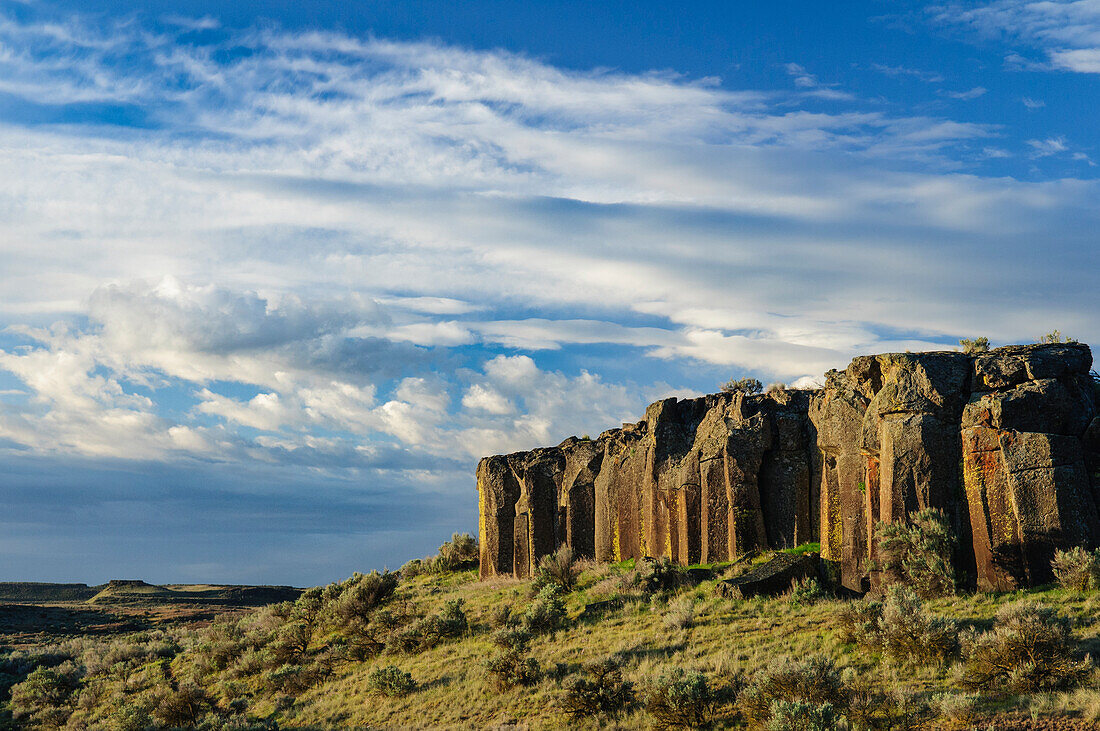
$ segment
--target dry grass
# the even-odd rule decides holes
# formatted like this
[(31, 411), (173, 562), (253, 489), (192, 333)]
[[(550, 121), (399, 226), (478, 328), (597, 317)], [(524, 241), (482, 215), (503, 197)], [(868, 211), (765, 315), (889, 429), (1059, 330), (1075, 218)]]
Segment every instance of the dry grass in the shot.
[[(481, 661), (493, 653), (491, 615), (508, 604), (521, 617), (532, 600), (529, 582), (501, 578), (479, 583), (475, 571), (420, 575), (402, 582), (390, 604), (409, 604), (422, 616), (439, 612), (447, 601), (462, 598), (471, 631), (418, 654), (386, 654), (363, 661), (336, 664), (334, 674), (294, 698), (263, 692), (246, 677), (243, 690), (253, 697), (247, 713), (277, 721), (280, 728), (480, 728), (515, 723), (533, 729), (575, 727), (579, 724), (562, 711), (563, 681), (592, 661), (612, 657), (620, 661), (624, 680), (639, 688), (674, 668), (703, 672), (719, 687), (733, 687), (750, 681), (764, 668), (788, 658), (824, 657), (836, 664), (853, 692), (853, 707), (869, 708), (885, 724), (885, 713), (911, 714), (933, 724), (943, 695), (960, 692), (952, 666), (901, 667), (842, 639), (839, 620), (847, 602), (827, 598), (810, 604), (794, 605), (785, 597), (731, 601), (714, 594), (714, 580), (647, 598), (625, 577), (634, 568), (588, 564), (579, 574), (576, 590), (566, 597), (570, 623), (553, 634), (533, 637), (529, 651), (543, 670), (537, 683), (499, 691)], [(924, 602), (927, 612), (956, 619), (961, 627), (988, 630), (999, 608), (1021, 598), (1037, 599), (1073, 620), (1073, 637), (1083, 650), (1100, 657), (1100, 597), (1055, 589), (1002, 595), (959, 595)], [(1100, 717), (1100, 691), (1093, 682), (1077, 690), (983, 700), (979, 710), (984, 716), (1001, 711), (1094, 719)], [(370, 672), (390, 664), (411, 675), (416, 688), (405, 698), (378, 694)], [(653, 721), (638, 702), (618, 716), (582, 722), (592, 728), (646, 728)], [(715, 720), (715, 728), (745, 727), (733, 703)], [(609, 599), (626, 600), (596, 616), (580, 617), (587, 603)], [(186, 677), (191, 661), (181, 655), (172, 662), (173, 672)], [(690, 630), (684, 618), (690, 605)]]

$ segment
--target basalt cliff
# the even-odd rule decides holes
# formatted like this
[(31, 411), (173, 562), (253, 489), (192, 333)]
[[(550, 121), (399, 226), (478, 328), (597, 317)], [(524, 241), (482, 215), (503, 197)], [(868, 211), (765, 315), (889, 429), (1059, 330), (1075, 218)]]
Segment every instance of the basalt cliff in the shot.
[(821, 390), (777, 390), (764, 394), (720, 393), (687, 400), (667, 399), (650, 405), (641, 421), (606, 431), (594, 440), (571, 437), (557, 446), (482, 459), (477, 468), (481, 576), (530, 576), (540, 557), (568, 544), (579, 555), (607, 561), (666, 556), (682, 564), (724, 562), (754, 550), (820, 542), (822, 558), (838, 584), (864, 592), (878, 582), (874, 528), (879, 521), (897, 522), (928, 506), (944, 510), (958, 537), (956, 567), (968, 583), (985, 590), (1006, 590), (1050, 581), (1050, 560), (1056, 547), (1100, 545), (1100, 425), (1090, 349), (1084, 344), (1016, 345), (971, 355), (955, 352), (895, 353), (855, 358), (845, 371), (830, 371)]

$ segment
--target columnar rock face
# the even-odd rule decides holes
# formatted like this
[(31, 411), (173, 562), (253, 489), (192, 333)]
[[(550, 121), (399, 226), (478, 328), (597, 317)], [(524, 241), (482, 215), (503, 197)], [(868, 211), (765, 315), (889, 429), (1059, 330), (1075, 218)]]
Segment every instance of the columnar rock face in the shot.
[(841, 584), (859, 592), (877, 583), (874, 526), (880, 521), (903, 521), (922, 508), (943, 509), (960, 537), (957, 564), (983, 588), (1005, 589), (1049, 580), (1049, 559), (1056, 546), (1100, 544), (1100, 430), (1087, 345), (1063, 344), (1007, 347), (975, 356), (952, 352), (865, 356), (854, 359), (845, 371), (829, 371), (823, 390), (783, 390), (760, 395), (722, 393), (688, 400), (667, 399), (650, 405), (641, 421), (602, 433), (596, 440), (570, 438), (558, 446), (482, 459), (477, 472), (480, 502), (481, 575), (531, 575), (540, 557), (566, 543), (580, 555), (608, 561), (665, 556), (684, 564), (726, 561), (756, 549), (785, 547), (820, 540), (822, 556)]

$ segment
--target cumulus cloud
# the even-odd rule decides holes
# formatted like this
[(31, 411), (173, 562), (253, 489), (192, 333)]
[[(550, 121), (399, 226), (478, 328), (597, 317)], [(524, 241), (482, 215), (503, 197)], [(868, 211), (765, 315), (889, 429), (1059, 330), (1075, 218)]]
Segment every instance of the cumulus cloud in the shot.
[[(106, 29), (74, 19), (38, 23), (4, 17), (0, 24), (0, 90), (18, 97), (142, 109), (144, 124), (0, 125), (0, 211), (0, 321), (15, 328), (0, 344), (0, 368), (22, 385), (0, 394), (0, 439), (19, 448), (131, 457), (275, 461), (323, 467), (385, 464), (408, 470), (448, 454), (475, 455), (544, 443), (637, 417), (646, 399), (701, 384), (610, 383), (580, 353), (624, 352), (683, 373), (710, 366), (790, 380), (839, 366), (860, 350), (936, 347), (975, 330), (1001, 342), (1057, 328), (1092, 337), (1097, 184), (1088, 181), (985, 178), (959, 169), (973, 155), (1000, 156), (999, 127), (940, 117), (888, 114), (880, 106), (827, 113), (802, 107), (814, 94), (843, 94), (799, 65), (788, 66), (795, 90), (763, 93), (665, 73), (564, 70), (520, 55), (275, 28), (218, 32), (209, 42), (182, 38), (187, 22), (154, 31), (133, 22)], [(1005, 307), (1005, 292), (1043, 292), (1016, 307)]]

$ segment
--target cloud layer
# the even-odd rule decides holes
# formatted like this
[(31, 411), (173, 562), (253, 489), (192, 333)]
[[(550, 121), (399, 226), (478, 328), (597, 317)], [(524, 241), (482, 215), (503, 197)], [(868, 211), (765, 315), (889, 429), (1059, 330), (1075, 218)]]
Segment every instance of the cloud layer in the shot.
[[(221, 30), (212, 19), (160, 22), (37, 19), (30, 10), (0, 16), (0, 98), (0, 213), (0, 455), (13, 460), (83, 459), (164, 464), (281, 467), (312, 479), (359, 481), (408, 494), (408, 510), (427, 494), (464, 506), (470, 499), (474, 458), (601, 431), (638, 415), (648, 399), (713, 388), (719, 377), (746, 373), (784, 382), (818, 375), (859, 352), (945, 347), (963, 336), (985, 335), (998, 342), (1030, 339), (1053, 328), (1096, 339), (1098, 183), (1074, 178), (1019, 179), (983, 174), (985, 160), (1012, 154), (1031, 161), (1071, 153), (1062, 136), (1011, 141), (1004, 126), (884, 106), (792, 60), (789, 91), (728, 88), (719, 79), (563, 69), (519, 54), (317, 32)], [(1049, 63), (1069, 68), (1066, 53), (1091, 49), (1090, 5), (1022, 6), (1001, 2), (959, 17), (987, 32), (1001, 28), (1049, 48)], [(936, 73), (880, 64), (881, 75), (939, 83)], [(986, 96), (986, 87), (962, 86), (941, 96), (970, 104)], [(1074, 17), (1072, 34), (1051, 15)]]

